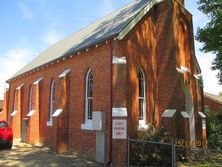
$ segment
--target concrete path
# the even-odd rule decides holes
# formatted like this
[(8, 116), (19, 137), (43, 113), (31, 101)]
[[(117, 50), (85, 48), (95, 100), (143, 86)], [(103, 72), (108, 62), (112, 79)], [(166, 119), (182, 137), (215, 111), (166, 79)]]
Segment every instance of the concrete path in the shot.
[(90, 160), (88, 160), (84, 158), (80, 158), (77, 154), (71, 155), (65, 155), (57, 154), (52, 152), (47, 148), (40, 145), (31, 146), (31, 145), (19, 142), (15, 142), (11, 151), (3, 148), (0, 148), (0, 167), (100, 167), (103, 165), (100, 165)]

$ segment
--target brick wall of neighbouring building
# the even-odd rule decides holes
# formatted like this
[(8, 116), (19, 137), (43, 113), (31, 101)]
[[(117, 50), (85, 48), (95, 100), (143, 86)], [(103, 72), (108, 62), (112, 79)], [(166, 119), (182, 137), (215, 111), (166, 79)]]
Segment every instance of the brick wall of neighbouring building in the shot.
[(205, 93), (204, 96), (204, 100), (205, 106), (208, 106), (210, 110), (210, 112), (215, 113), (215, 115), (218, 111), (222, 110), (222, 96), (216, 95), (209, 93)]
[[(194, 108), (195, 119), (202, 108), (202, 99), (200, 81), (192, 75), (200, 73), (194, 51), (192, 20), (191, 14), (185, 10), (183, 6), (174, 0), (167, 0), (153, 7), (126, 36), (123, 40), (117, 40), (116, 38), (108, 39), (96, 45), (90, 46), (85, 50), (78, 54), (66, 56), (63, 60), (51, 62), (48, 66), (27, 74), (9, 82), (10, 86), (8, 91), (7, 110), (7, 116), (10, 121), (15, 132), (15, 137), (24, 139), (26, 142), (33, 143), (40, 142), (53, 149), (59, 152), (77, 152), (95, 159), (96, 155), (96, 140), (97, 132), (94, 130), (87, 130), (80, 128), (84, 122), (86, 85), (86, 76), (89, 69), (91, 69), (93, 74), (93, 111), (101, 111), (106, 113), (105, 133), (105, 162), (112, 161), (114, 166), (124, 166), (127, 161), (127, 139), (112, 139), (112, 119), (123, 119), (127, 120), (127, 135), (131, 138), (137, 137), (139, 117), (138, 93), (138, 70), (142, 68), (145, 78), (146, 110), (146, 125), (152, 124), (159, 128), (162, 124), (162, 113), (167, 109), (176, 109), (176, 126), (173, 126), (176, 137), (180, 134), (176, 131), (184, 131), (184, 137), (189, 136), (187, 129), (180, 129), (180, 127), (186, 127), (181, 124), (180, 112), (185, 110), (185, 86), (189, 90)], [(50, 88), (53, 80), (55, 80), (55, 109), (63, 109), (61, 116), (53, 118), (53, 126), (47, 126), (48, 117), (50, 110)], [(127, 115), (123, 118), (112, 118), (112, 108), (127, 108)], [(126, 64), (112, 64), (113, 57), (120, 58), (125, 58)], [(182, 66), (189, 68), (189, 72), (182, 74), (177, 72), (176, 68)], [(31, 100), (35, 111), (31, 116), (27, 116), (30, 112), (30, 91), (33, 88)], [(71, 70), (65, 77), (59, 77), (67, 69)], [(10, 115), (16, 107), (17, 112), (15, 116)], [(13, 102), (15, 98), (18, 102)]]

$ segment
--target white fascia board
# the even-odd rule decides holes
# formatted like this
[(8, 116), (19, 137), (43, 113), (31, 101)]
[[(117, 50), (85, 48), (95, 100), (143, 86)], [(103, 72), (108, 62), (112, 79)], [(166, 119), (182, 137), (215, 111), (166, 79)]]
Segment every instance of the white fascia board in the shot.
[(165, 0), (151, 0), (146, 7), (142, 9), (130, 23), (118, 34), (117, 38), (118, 40), (122, 40), (137, 24), (150, 10), (152, 8), (153, 8), (154, 5), (159, 3)]
[(30, 112), (26, 115), (29, 117), (31, 117), (35, 112), (35, 110), (33, 110), (29, 111)]
[(22, 84), (16, 88), (16, 90), (20, 90), (24, 85), (24, 83)]
[(126, 57), (125, 56), (123, 57), (117, 58), (119, 57), (113, 56), (112, 64), (126, 64)]
[(58, 117), (63, 111), (63, 109), (58, 109), (53, 113), (52, 117)]
[(42, 77), (38, 79), (32, 84), (35, 85), (36, 85), (44, 78)]
[(15, 116), (18, 111), (16, 110), (15, 110), (9, 115), (11, 116)]
[(68, 69), (66, 70), (59, 75), (59, 78), (62, 78), (66, 76), (66, 75), (72, 70)]

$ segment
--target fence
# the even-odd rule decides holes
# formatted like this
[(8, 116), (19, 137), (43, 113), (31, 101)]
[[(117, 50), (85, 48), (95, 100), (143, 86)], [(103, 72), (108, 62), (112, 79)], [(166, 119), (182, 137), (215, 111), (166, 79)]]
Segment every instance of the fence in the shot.
[(168, 143), (151, 141), (144, 141), (138, 140), (128, 139), (128, 166), (133, 167), (149, 167), (153, 166), (158, 167), (174, 167), (178, 166), (178, 167), (186, 165), (187, 166), (207, 166), (205, 165), (219, 167), (221, 166), (222, 158), (222, 150), (210, 149), (194, 147), (178, 145), (173, 142), (172, 143)]
[(173, 143), (168, 143), (149, 141), (144, 141), (138, 140), (128, 139), (128, 166), (132, 166), (134, 167), (141, 166), (139, 167), (146, 166), (158, 166), (171, 167), (175, 167), (176, 165), (176, 159), (175, 144)]

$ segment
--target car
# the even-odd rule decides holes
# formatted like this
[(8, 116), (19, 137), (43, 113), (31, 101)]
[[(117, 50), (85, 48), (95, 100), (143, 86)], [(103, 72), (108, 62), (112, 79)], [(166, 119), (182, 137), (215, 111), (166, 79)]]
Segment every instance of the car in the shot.
[(12, 129), (8, 123), (7, 121), (1, 120), (0, 121), (0, 145), (6, 146), (9, 149), (11, 149), (13, 144), (13, 134)]

